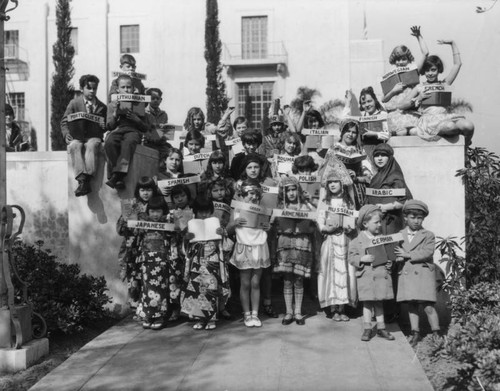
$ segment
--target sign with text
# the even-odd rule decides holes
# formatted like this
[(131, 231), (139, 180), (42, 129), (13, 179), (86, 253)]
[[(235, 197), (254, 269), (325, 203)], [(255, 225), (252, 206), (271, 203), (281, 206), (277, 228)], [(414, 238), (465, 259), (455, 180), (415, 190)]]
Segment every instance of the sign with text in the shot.
[(104, 117), (84, 112), (78, 112), (67, 115), (68, 126), (69, 132), (74, 139), (79, 140), (85, 140), (91, 138), (102, 138), (103, 133), (103, 129), (105, 125), (105, 121)]
[(452, 93), (449, 86), (445, 84), (430, 84), (426, 85), (423, 85), (423, 92), (431, 93), (429, 97), (421, 101), (422, 106), (442, 106), (446, 107), (451, 105), (451, 101)]
[(254, 228), (258, 228), (262, 229), (267, 223), (268, 225), (270, 220), (273, 210), (259, 205), (246, 203), (234, 200), (231, 203), (231, 207), (235, 209), (235, 212), (238, 212), (240, 217), (244, 218), (246, 221), (245, 227)]
[(399, 197), (406, 196), (406, 189), (402, 188), (394, 189), (382, 189), (366, 188), (366, 195), (368, 196), (383, 197)]
[(159, 222), (148, 221), (138, 220), (128, 220), (127, 223), (127, 227), (130, 228), (134, 228), (146, 230), (150, 230), (171, 231), (175, 231), (175, 225), (171, 223)]
[(414, 64), (403, 67), (397, 67), (393, 69), (381, 77), (380, 81), (383, 92), (384, 95), (388, 94), (394, 87), (397, 84), (401, 82), (407, 86), (414, 86), (419, 84), (420, 80), (417, 67)]
[(113, 77), (119, 77), (119, 76), (124, 74), (136, 79), (142, 80), (146, 80), (147, 76), (148, 75), (144, 74), (135, 72), (128, 71), (130, 72), (117, 71), (113, 71), (112, 74)]
[(317, 218), (317, 212), (286, 209), (273, 209), (272, 216), (278, 218), (284, 218), (301, 219), (305, 219), (316, 220)]

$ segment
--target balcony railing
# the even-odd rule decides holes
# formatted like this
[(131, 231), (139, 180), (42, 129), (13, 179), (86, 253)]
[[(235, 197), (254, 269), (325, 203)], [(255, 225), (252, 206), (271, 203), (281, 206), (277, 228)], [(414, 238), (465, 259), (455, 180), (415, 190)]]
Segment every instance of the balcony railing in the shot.
[(4, 55), (5, 59), (18, 59), (19, 57), (19, 46), (16, 44), (5, 44), (4, 47)]
[(287, 64), (288, 55), (284, 43), (280, 41), (278, 42), (243, 43), (224, 43), (223, 48), (223, 64), (229, 66), (269, 65), (278, 64)]

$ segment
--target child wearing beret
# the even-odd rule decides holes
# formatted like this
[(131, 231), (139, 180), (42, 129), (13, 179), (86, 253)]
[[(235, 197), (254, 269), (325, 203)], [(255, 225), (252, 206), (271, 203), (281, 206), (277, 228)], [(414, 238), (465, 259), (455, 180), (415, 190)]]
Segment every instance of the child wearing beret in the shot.
[(404, 204), (403, 211), (404, 219), (407, 227), (400, 231), (404, 239), (403, 244), (395, 249), (396, 261), (400, 266), (398, 282), (397, 302), (404, 302), (408, 303), (411, 330), (410, 345), (415, 346), (421, 339), (419, 328), (419, 306), (423, 307), (434, 335), (439, 337), (439, 322), (437, 313), (434, 307), (436, 300), (436, 290), (435, 267), (433, 260), (435, 245), (435, 237), (433, 233), (423, 228), (422, 223), (429, 213), (428, 207), (424, 202), (417, 200), (409, 200)]

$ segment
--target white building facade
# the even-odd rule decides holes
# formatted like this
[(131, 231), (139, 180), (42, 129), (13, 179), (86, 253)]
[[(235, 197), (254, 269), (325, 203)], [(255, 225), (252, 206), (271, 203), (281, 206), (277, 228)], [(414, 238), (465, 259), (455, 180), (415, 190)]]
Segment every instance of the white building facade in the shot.
[[(318, 102), (343, 97), (346, 89), (353, 88), (359, 92), (365, 82), (374, 81), (384, 71), (381, 40), (350, 41), (350, 5), (348, 1), (311, 0), (307, 2), (296, 0), (219, 0), (220, 39), (223, 45), (222, 59), (228, 95), (240, 115), (251, 112), (253, 127), (258, 127), (270, 102), (277, 97), (288, 103), (294, 98), (298, 87), (305, 86), (319, 90), (321, 94)], [(89, 73), (97, 75), (101, 81), (97, 97), (106, 102), (106, 92), (111, 82), (112, 72), (118, 70), (120, 53), (130, 52), (137, 59), (137, 72), (148, 74), (145, 86), (161, 88), (164, 94), (162, 107), (166, 110), (172, 123), (182, 124), (189, 108), (193, 106), (206, 107), (206, 87), (204, 46), (205, 0), (144, 0), (140, 2), (128, 0), (72, 0), (71, 5), (72, 37), (76, 52), (74, 59), (75, 74), (73, 85), (77, 90), (79, 76)], [(6, 49), (9, 61), (7, 75), (7, 99), (17, 109), (18, 119), (28, 122), (36, 130), (38, 150), (50, 150), (50, 86), (53, 72), (52, 47), (56, 39), (56, 0), (23, 0), (5, 25)], [(351, 74), (353, 69), (364, 77), (352, 79)]]

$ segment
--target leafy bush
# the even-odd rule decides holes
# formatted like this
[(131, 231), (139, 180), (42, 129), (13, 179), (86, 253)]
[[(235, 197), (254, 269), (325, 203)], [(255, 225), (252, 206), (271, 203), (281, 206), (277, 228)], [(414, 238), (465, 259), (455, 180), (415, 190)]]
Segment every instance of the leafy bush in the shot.
[[(33, 305), (34, 311), (40, 313), (44, 318), (47, 324), (48, 332), (61, 331), (68, 334), (82, 330), (84, 326), (92, 322), (103, 318), (107, 313), (104, 306), (112, 300), (106, 293), (107, 289), (104, 277), (96, 277), (80, 273), (80, 267), (76, 264), (64, 264), (57, 262), (56, 257), (47, 250), (42, 249), (43, 241), (38, 241), (35, 246), (18, 242), (13, 247), (13, 257), (19, 273), (20, 278), (28, 284), (28, 298)], [(15, 285), (19, 288), (15, 278), (13, 278)]]
[(466, 232), (465, 243), (467, 252), (466, 259), (466, 284), (470, 286), (481, 281), (495, 281), (500, 279), (500, 223), (500, 210), (498, 206), (500, 202), (500, 159), (496, 154), (489, 152), (483, 148), (468, 148), (466, 156), (465, 167), (457, 172), (457, 176), (461, 177), (465, 187), (466, 201)]
[(464, 290), (458, 294), (453, 294), (450, 298), (450, 305), (453, 321), (461, 324), (465, 323), (471, 315), (476, 315), (481, 312), (493, 315), (500, 315), (500, 282), (491, 283), (480, 283), (473, 286), (469, 290)]
[(494, 315), (484, 312), (480, 312), (472, 315), (461, 324), (459, 323), (453, 324), (448, 331), (447, 338), (445, 345), (445, 350), (448, 355), (459, 362), (458, 371), (458, 375), (450, 380), (449, 384), (454, 386), (458, 389), (478, 390), (485, 389), (494, 389), (500, 385), (500, 367), (496, 363), (500, 362), (500, 315)]

